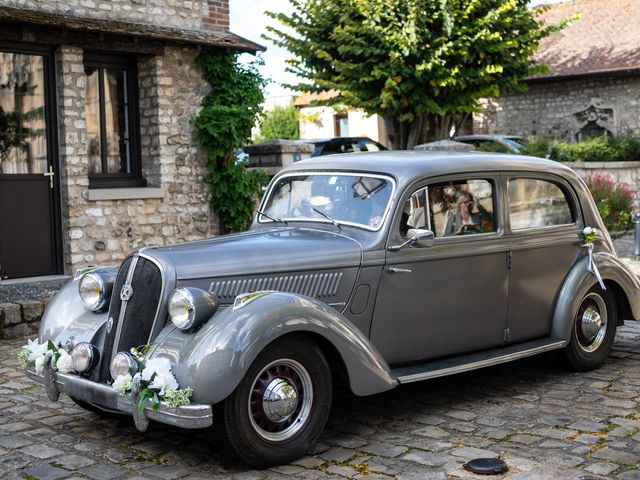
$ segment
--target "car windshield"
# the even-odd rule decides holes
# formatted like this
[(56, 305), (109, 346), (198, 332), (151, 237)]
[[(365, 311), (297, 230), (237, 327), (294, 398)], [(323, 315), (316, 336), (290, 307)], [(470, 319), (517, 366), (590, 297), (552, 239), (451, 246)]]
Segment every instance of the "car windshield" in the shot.
[(311, 174), (289, 174), (280, 178), (270, 190), (262, 211), (266, 215), (259, 215), (258, 222), (268, 223), (276, 220), (295, 221), (331, 222), (328, 217), (339, 224), (352, 225), (372, 230), (380, 229), (388, 212), (393, 186), (392, 179), (376, 175), (332, 173), (315, 173)]

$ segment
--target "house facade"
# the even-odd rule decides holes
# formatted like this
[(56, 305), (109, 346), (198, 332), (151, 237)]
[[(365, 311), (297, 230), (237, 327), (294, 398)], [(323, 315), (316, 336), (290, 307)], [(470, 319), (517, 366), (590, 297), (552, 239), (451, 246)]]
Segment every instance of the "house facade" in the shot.
[(229, 32), (229, 0), (77, 0), (59, 1), (3, 0), (0, 6), (0, 279), (72, 273), (76, 268), (97, 264), (118, 264), (131, 250), (146, 245), (160, 245), (202, 238), (217, 233), (217, 219), (208, 205), (205, 157), (192, 140), (192, 121), (208, 88), (195, 62), (199, 53), (209, 51), (256, 51), (262, 47)]
[(521, 93), (482, 100), (482, 111), (474, 116), (473, 133), (515, 134), (529, 136), (540, 136), (575, 141), (598, 135), (640, 134), (640, 11), (637, 0), (572, 0), (551, 6), (541, 17), (549, 25), (578, 14), (578, 19), (562, 30), (553, 34), (542, 41), (534, 59), (548, 67), (548, 73), (527, 79), (528, 90)]
[(294, 100), (294, 105), (298, 111), (299, 126), (301, 139), (318, 139), (336, 137), (368, 137), (382, 144), (387, 144), (383, 119), (378, 115), (368, 115), (360, 109), (343, 109), (322, 105), (316, 105), (319, 101), (327, 100), (338, 94), (331, 90), (326, 92), (316, 93), (304, 92)]

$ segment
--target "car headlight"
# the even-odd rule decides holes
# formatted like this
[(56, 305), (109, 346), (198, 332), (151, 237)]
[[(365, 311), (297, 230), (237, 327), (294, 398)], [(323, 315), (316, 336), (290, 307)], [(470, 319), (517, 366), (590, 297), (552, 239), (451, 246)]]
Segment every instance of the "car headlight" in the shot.
[(184, 288), (179, 288), (174, 290), (169, 300), (168, 309), (170, 317), (175, 326), (182, 330), (189, 330), (198, 327), (212, 316), (218, 310), (219, 302), (216, 296), (206, 291), (197, 288), (188, 287)]
[(77, 372), (82, 373), (87, 371), (95, 367), (99, 360), (99, 350), (93, 345), (86, 342), (82, 342), (75, 345), (71, 351), (71, 355), (74, 368)]
[(118, 352), (112, 359), (110, 366), (110, 373), (113, 380), (117, 379), (119, 376), (129, 374), (133, 377), (138, 372), (139, 368), (138, 361), (128, 352)]
[(101, 272), (91, 272), (83, 275), (79, 283), (79, 294), (87, 309), (94, 311), (100, 311), (107, 303), (111, 296), (115, 279), (112, 275)]

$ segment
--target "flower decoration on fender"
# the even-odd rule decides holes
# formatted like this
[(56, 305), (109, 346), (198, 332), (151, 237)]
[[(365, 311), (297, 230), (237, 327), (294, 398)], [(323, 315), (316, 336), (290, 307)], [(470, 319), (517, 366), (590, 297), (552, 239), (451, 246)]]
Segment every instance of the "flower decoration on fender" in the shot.
[(131, 393), (135, 377), (140, 375), (140, 393), (137, 408), (141, 413), (149, 403), (153, 410), (158, 410), (162, 402), (173, 408), (189, 405), (194, 390), (190, 387), (180, 389), (177, 381), (171, 370), (171, 364), (169, 359), (160, 357), (146, 360), (145, 356), (149, 349), (149, 345), (131, 349), (131, 353), (138, 363), (139, 369), (133, 378), (129, 373), (117, 377), (113, 382), (112, 386), (120, 396)]
[(582, 246), (588, 249), (589, 263), (588, 268), (589, 272), (595, 275), (602, 290), (606, 290), (606, 287), (604, 283), (597, 267), (594, 261), (593, 256), (594, 244), (597, 234), (597, 229), (588, 226), (583, 229), (582, 234), (582, 238), (583, 242)]
[(72, 358), (68, 351), (50, 341), (41, 344), (36, 340), (28, 340), (27, 345), (23, 346), (18, 356), (18, 360), (22, 368), (34, 367), (36, 373), (42, 375), (44, 371), (44, 360), (47, 353), (51, 351), (53, 355), (52, 365), (53, 369), (62, 373), (74, 373)]

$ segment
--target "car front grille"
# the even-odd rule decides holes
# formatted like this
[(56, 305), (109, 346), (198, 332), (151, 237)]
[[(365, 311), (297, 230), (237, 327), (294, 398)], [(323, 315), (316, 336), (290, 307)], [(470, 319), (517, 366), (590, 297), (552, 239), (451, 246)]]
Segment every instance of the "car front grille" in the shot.
[[(112, 328), (106, 335), (100, 366), (99, 380), (105, 384), (111, 380), (109, 370), (111, 360), (114, 352), (123, 351), (128, 351), (132, 348), (147, 344), (151, 339), (152, 332), (158, 310), (159, 301), (162, 293), (162, 275), (160, 270), (154, 262), (144, 257), (136, 255), (127, 258), (119, 269), (114, 286), (108, 317)], [(123, 301), (120, 296), (124, 285), (129, 285), (129, 299)]]

